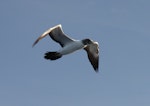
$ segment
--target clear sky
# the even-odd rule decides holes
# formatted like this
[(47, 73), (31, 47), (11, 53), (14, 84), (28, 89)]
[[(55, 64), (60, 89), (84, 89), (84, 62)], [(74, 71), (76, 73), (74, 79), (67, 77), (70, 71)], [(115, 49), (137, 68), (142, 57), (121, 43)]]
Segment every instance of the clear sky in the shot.
[[(150, 11), (149, 0), (73, 0), (28, 0), (1, 0), (0, 3), (0, 106), (150, 106)], [(65, 56), (58, 60), (54, 61), (48, 61), (43, 58), (45, 52), (58, 50), (60, 46), (48, 37), (42, 39), (33, 49), (32, 46), (33, 42), (47, 29), (58, 24), (62, 24), (63, 29), (66, 34), (75, 39), (79, 39), (90, 38), (100, 43), (100, 54), (99, 73), (94, 72), (94, 71), (88, 60), (86, 52), (84, 50), (78, 51), (72, 54)]]

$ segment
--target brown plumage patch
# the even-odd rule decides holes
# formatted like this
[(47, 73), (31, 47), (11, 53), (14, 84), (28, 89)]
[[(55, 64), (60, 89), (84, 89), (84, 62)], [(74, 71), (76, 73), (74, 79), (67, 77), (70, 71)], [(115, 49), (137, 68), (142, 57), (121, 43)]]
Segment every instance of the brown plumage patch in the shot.
[(84, 49), (86, 50), (89, 60), (91, 63), (95, 71), (98, 72), (99, 62), (99, 46), (97, 42), (93, 42), (92, 44), (87, 45)]

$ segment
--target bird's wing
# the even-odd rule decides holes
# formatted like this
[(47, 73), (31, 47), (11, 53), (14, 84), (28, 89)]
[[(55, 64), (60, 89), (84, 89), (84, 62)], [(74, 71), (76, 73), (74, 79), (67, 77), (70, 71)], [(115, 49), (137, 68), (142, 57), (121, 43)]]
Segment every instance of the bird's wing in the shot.
[(98, 72), (99, 62), (99, 46), (97, 42), (93, 42), (92, 44), (88, 45), (84, 48), (86, 50), (89, 60), (93, 67), (96, 72)]
[(70, 38), (66, 35), (64, 33), (62, 29), (61, 25), (57, 25), (57, 26), (51, 28), (46, 31), (38, 38), (37, 39), (34, 43), (33, 46), (39, 42), (39, 40), (40, 40), (46, 36), (49, 35), (53, 40), (57, 42), (63, 47), (70, 42), (73, 42), (74, 40)]

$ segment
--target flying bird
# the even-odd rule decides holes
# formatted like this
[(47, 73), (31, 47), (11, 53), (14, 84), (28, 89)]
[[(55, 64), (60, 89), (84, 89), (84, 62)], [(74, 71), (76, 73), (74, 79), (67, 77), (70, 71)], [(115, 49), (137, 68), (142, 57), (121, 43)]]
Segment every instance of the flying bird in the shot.
[(90, 39), (76, 40), (69, 37), (63, 32), (61, 24), (55, 26), (51, 28), (50, 28), (46, 31), (39, 37), (37, 39), (33, 44), (33, 46), (37, 44), (40, 40), (48, 35), (56, 42), (60, 44), (62, 48), (60, 50), (56, 51), (49, 52), (45, 53), (45, 54), (44, 58), (50, 60), (55, 60), (60, 58), (65, 55), (69, 54), (81, 49), (84, 49), (87, 53), (88, 58), (95, 71), (98, 72), (99, 62), (99, 46), (98, 42), (94, 42), (94, 41)]

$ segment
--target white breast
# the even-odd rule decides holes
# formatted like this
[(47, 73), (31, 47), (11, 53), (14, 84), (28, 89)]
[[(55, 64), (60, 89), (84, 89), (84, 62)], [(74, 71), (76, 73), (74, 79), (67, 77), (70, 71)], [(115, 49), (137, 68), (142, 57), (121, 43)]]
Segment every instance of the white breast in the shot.
[(57, 51), (63, 55), (65, 55), (71, 53), (75, 51), (83, 48), (84, 46), (84, 44), (80, 41), (76, 41), (72, 42), (65, 46), (61, 49), (62, 50)]

